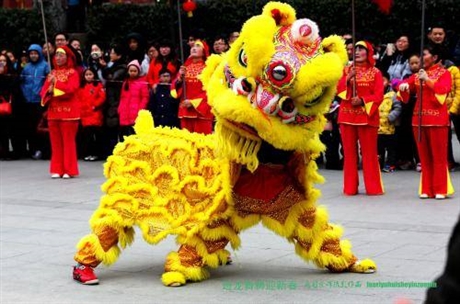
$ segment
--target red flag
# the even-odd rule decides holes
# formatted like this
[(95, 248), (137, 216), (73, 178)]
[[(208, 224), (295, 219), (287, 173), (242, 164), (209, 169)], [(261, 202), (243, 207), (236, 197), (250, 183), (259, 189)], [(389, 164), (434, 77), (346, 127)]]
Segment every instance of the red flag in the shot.
[(390, 13), (390, 9), (392, 5), (392, 0), (371, 0), (378, 5), (380, 9), (383, 13), (388, 14)]

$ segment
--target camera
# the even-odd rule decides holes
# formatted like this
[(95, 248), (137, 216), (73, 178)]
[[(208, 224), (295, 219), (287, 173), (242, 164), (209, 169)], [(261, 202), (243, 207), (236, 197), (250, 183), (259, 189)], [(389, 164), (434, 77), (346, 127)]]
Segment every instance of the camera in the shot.
[(96, 59), (95, 60), (100, 58), (102, 54), (100, 53), (102, 52), (93, 52), (90, 54), (92, 59)]

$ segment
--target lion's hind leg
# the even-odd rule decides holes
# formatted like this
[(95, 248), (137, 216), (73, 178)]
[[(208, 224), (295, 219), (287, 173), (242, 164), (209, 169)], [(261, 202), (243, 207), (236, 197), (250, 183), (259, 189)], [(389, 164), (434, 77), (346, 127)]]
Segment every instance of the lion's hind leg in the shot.
[(184, 285), (188, 281), (193, 281), (197, 282), (207, 279), (210, 275), (206, 267), (216, 268), (229, 262), (230, 253), (225, 248), (230, 241), (234, 248), (238, 247), (240, 240), (235, 229), (225, 221), (217, 221), (213, 224), (209, 225), (198, 234), (188, 238), (181, 236), (178, 237), (178, 242), (182, 244), (177, 252), (171, 252), (167, 257), (165, 265), (165, 271), (161, 278), (164, 285), (174, 287)]

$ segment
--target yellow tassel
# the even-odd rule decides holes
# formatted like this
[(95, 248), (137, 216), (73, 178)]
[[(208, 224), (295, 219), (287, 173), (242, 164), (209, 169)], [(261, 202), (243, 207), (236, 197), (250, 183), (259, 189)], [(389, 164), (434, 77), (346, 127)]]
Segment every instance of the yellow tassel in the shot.
[(162, 283), (166, 286), (170, 286), (174, 284), (184, 285), (186, 283), (186, 279), (184, 275), (182, 273), (178, 272), (166, 272), (162, 274), (162, 279), (161, 277)]
[(350, 269), (351, 272), (361, 273), (374, 272), (377, 270), (377, 266), (376, 266), (375, 262), (370, 259), (365, 259), (359, 261), (353, 265), (352, 266)]
[(201, 281), (206, 279), (210, 276), (208, 271), (202, 267), (186, 267), (181, 264), (180, 259), (177, 252), (172, 252), (167, 256), (165, 268), (167, 273), (172, 271), (182, 273), (184, 276), (186, 281)]

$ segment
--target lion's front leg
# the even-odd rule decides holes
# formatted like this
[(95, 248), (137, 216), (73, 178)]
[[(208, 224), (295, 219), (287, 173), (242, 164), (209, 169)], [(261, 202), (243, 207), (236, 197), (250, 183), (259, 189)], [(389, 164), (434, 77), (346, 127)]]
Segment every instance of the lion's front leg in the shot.
[(368, 259), (359, 261), (351, 251), (351, 243), (347, 240), (341, 240), (342, 232), (341, 227), (328, 223), (328, 215), (325, 209), (321, 207), (313, 207), (302, 212), (298, 218), (298, 225), (294, 232), (292, 239), (296, 242), (295, 249), (297, 254), (307, 261), (313, 261), (319, 268), (326, 268), (332, 272), (346, 272), (371, 273), (376, 271), (376, 266), (374, 262)]
[(178, 237), (178, 242), (182, 244), (177, 252), (171, 252), (167, 257), (165, 265), (165, 271), (161, 278), (164, 285), (174, 287), (184, 285), (188, 281), (201, 281), (206, 279), (210, 276), (206, 266), (213, 268), (223, 265), (230, 261), (230, 253), (225, 248), (230, 241), (233, 247), (238, 247), (240, 240), (235, 229), (226, 221), (220, 220), (208, 226), (199, 233), (186, 239), (183, 235)]

